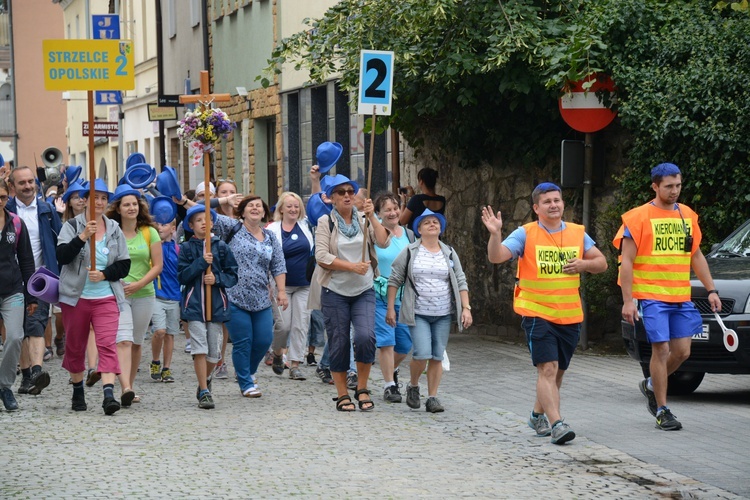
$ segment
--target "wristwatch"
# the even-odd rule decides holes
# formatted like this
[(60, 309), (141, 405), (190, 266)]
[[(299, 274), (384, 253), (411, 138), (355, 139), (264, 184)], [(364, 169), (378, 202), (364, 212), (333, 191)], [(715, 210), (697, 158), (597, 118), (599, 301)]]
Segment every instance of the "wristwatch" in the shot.
[(718, 290), (714, 289), (713, 290), (709, 290), (707, 293), (707, 295), (709, 295), (713, 293), (716, 293), (718, 296), (719, 294)]
[(470, 310), (472, 309), (470, 305), (463, 305), (462, 308), (465, 309)]

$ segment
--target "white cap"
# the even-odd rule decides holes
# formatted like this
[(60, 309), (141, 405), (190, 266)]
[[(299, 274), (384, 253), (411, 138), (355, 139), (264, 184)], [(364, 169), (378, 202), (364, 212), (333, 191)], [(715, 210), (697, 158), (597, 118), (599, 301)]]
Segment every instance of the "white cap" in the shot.
[[(197, 195), (205, 192), (205, 184), (206, 183), (202, 182), (197, 185), (197, 186), (195, 190), (195, 194)], [(214, 185), (213, 183), (209, 183), (210, 189), (211, 194), (214, 195), (216, 194), (216, 190)]]

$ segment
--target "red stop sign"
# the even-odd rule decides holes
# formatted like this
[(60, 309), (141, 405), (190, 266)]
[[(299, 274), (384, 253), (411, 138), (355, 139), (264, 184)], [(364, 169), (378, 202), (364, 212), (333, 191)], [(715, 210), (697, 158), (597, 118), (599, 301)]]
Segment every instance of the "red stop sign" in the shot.
[[(562, 118), (572, 128), (580, 132), (589, 133), (601, 130), (611, 123), (617, 114), (603, 104), (596, 95), (597, 91), (607, 91), (611, 93), (615, 92), (615, 85), (611, 78), (605, 74), (594, 73), (582, 80), (572, 83), (559, 99), (559, 107)], [(583, 84), (590, 81), (594, 82), (585, 93)]]

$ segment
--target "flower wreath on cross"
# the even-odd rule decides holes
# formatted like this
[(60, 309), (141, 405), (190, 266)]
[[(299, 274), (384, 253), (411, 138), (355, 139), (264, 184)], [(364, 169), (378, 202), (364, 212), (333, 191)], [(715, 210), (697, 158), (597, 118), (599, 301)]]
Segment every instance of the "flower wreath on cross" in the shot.
[(219, 108), (202, 107), (186, 113), (184, 118), (180, 120), (177, 134), (184, 144), (192, 148), (193, 155), (192, 162), (193, 168), (199, 165), (202, 155), (215, 151), (214, 144), (227, 137), (235, 129), (235, 124), (231, 122), (227, 114)]

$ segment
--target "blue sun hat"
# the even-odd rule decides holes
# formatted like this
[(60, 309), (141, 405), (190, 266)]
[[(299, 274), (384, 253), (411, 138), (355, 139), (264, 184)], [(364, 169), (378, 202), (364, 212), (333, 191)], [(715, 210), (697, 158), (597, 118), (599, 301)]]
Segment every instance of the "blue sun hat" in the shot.
[(320, 173), (324, 174), (333, 168), (343, 153), (343, 146), (339, 143), (326, 141), (319, 145), (316, 151), (316, 157)]
[(81, 175), (83, 170), (82, 166), (68, 166), (65, 170), (64, 174), (66, 181), (69, 185), (75, 182), (79, 179)]
[(681, 171), (677, 165), (670, 163), (662, 163), (652, 168), (651, 173), (651, 177), (652, 181), (657, 177), (664, 177), (668, 176), (681, 175)]
[(324, 202), (320, 196), (324, 193), (321, 192), (311, 195), (307, 203), (306, 208), (307, 218), (313, 226), (316, 226), (320, 217), (324, 215), (329, 215), (332, 209), (332, 205)]
[(150, 165), (146, 163), (140, 163), (130, 166), (126, 171), (123, 180), (132, 187), (136, 189), (144, 188), (153, 182), (156, 177), (156, 170)]
[(412, 226), (412, 230), (417, 237), (421, 237), (419, 230), (419, 226), (423, 220), (427, 217), (433, 217), (437, 218), (440, 224), (440, 232), (441, 236), (444, 232), (446, 227), (446, 221), (445, 217), (441, 214), (433, 212), (429, 209), (425, 209), (423, 213), (417, 217), (415, 219)]
[(99, 192), (106, 193), (109, 201), (111, 201), (113, 194), (109, 189), (106, 182), (102, 178), (97, 178), (94, 182), (94, 191)]
[(72, 195), (77, 193), (81, 197), (88, 196), (89, 192), (87, 188), (82, 185), (77, 179), (76, 181), (68, 185), (68, 189), (64, 192), (62, 196), (62, 200), (66, 203), (68, 203)]
[(164, 166), (163, 171), (156, 176), (156, 188), (162, 196), (173, 197), (177, 199), (182, 199), (182, 195), (179, 184), (177, 174), (174, 168), (169, 166)]
[(359, 191), (359, 187), (358, 183), (352, 180), (341, 174), (338, 174), (334, 176), (329, 176), (326, 183), (326, 187), (324, 191), (327, 197), (330, 199), (335, 188), (341, 185), (350, 184), (354, 188), (355, 194)]
[[(198, 204), (189, 208), (185, 217), (183, 221), (183, 228), (187, 231), (192, 232), (189, 224), (192, 218), (196, 214), (205, 212), (205, 204)], [(217, 219), (217, 213), (211, 208), (210, 212), (212, 223), (215, 223)]]
[(141, 198), (142, 194), (139, 190), (133, 189), (130, 185), (126, 184), (122, 184), (117, 186), (112, 197), (111, 196), (110, 202), (113, 203), (121, 199), (126, 196), (131, 195), (136, 196), (136, 198)]
[(138, 164), (146, 163), (146, 159), (144, 155), (138, 152), (134, 152), (129, 155), (126, 161), (126, 170), (132, 166)]
[(177, 207), (170, 197), (166, 196), (158, 196), (151, 199), (149, 205), (149, 210), (153, 220), (160, 224), (167, 224), (173, 221), (177, 214)]

